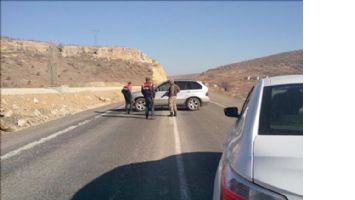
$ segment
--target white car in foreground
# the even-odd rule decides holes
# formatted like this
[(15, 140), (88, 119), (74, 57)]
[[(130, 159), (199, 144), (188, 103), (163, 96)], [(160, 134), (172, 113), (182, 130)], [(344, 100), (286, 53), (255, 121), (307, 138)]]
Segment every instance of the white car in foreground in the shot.
[(224, 149), (217, 171), (215, 178), (213, 200), (252, 200), (256, 199), (265, 200), (283, 200), (287, 199), (292, 200), (303, 199), (303, 75), (289, 75), (287, 76), (280, 76), (262, 79), (257, 82), (249, 94), (244, 104), (240, 113), (236, 107), (225, 108), (225, 115), (238, 118), (229, 138), (225, 144)]

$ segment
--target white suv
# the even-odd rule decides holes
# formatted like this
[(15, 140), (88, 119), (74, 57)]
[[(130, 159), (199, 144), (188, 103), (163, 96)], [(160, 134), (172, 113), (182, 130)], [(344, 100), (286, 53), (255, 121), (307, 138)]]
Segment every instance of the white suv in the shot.
[[(191, 110), (198, 110), (202, 106), (208, 103), (210, 100), (208, 96), (208, 88), (202, 82), (193, 80), (175, 80), (175, 84), (179, 86), (180, 91), (177, 95), (176, 102), (177, 106), (183, 106)], [(168, 96), (163, 96), (167, 91), (170, 85), (168, 80), (156, 86), (155, 89), (156, 92), (154, 102), (154, 107), (164, 106), (168, 106)], [(131, 93), (133, 98), (135, 107), (137, 111), (145, 111), (145, 101), (143, 95), (140, 91)]]
[(225, 144), (224, 149), (217, 171), (215, 179), (213, 200), (223, 200), (260, 199), (267, 200), (284, 199), (294, 200), (303, 199), (303, 75), (290, 75), (268, 78), (258, 81), (249, 94), (244, 104), (240, 113), (236, 107), (225, 108), (225, 115), (238, 118), (229, 138)]

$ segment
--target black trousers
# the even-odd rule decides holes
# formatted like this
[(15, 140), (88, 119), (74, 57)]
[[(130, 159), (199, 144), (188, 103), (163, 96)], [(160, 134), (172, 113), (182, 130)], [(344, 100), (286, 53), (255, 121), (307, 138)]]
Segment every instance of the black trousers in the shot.
[(151, 112), (151, 116), (153, 116), (154, 112), (154, 106), (152, 98), (145, 98), (146, 105), (146, 109), (145, 113), (147, 117), (149, 115), (149, 111)]
[(132, 110), (132, 101), (130, 100), (125, 100), (125, 111), (129, 114)]

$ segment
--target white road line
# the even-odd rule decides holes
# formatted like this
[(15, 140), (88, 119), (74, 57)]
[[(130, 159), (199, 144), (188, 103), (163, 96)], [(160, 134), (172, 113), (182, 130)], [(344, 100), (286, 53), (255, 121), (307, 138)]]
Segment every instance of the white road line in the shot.
[(71, 126), (65, 129), (54, 133), (46, 137), (40, 139), (36, 141), (30, 143), (22, 147), (15, 150), (9, 152), (2, 156), (1, 157), (1, 161), (12, 157), (19, 154), (23, 151), (28, 150), (36, 146), (44, 143), (56, 137), (72, 130), (78, 127), (86, 124), (95, 119), (97, 119), (105, 114), (106, 114), (112, 111), (107, 111), (103, 114), (98, 115), (91, 119), (86, 120), (81, 122), (76, 125)]
[[(189, 197), (188, 190), (187, 186), (185, 173), (184, 168), (182, 157), (179, 155), (177, 155), (177, 165), (179, 181), (180, 191), (180, 193), (182, 196), (181, 200), (182, 199), (186, 200), (190, 199)], [(175, 118), (173, 118), (173, 124), (174, 128), (175, 148), (176, 154), (180, 154), (182, 153), (181, 149), (181, 145), (180, 138), (177, 126), (177, 123)]]
[[(1, 161), (5, 160), (6, 159), (10, 158), (16, 155), (21, 153), (21, 152), (32, 148), (38, 145), (46, 142), (58, 136), (63, 134), (64, 133), (68, 132), (76, 128), (81, 125), (78, 124), (78, 125), (71, 126), (63, 130), (57, 132), (49, 136), (28, 144), (20, 148), (10, 152), (2, 156), (1, 157)], [(80, 124), (82, 125), (88, 123), (88, 122), (83, 121), (86, 123), (80, 122), (84, 124)]]
[(227, 107), (227, 106), (214, 101), (209, 101), (212, 103), (224, 108)]
[(174, 133), (175, 145), (175, 150), (177, 154), (181, 154), (182, 153), (181, 150), (181, 146), (179, 134), (177, 127), (176, 119), (174, 117), (173, 120)]

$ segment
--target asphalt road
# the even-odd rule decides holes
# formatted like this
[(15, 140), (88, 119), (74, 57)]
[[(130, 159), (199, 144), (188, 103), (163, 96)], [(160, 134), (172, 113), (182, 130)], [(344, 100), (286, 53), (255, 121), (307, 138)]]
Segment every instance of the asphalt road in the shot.
[(131, 200), (137, 199), (172, 200), (177, 199), (206, 200), (212, 198), (213, 180), (221, 153), (223, 143), (235, 120), (224, 116), (222, 106), (239, 104), (238, 100), (211, 93), (212, 103), (194, 112), (179, 109), (177, 118), (168, 117), (169, 113), (167, 109), (156, 110), (154, 119), (146, 120), (143, 113), (134, 112), (128, 116), (121, 110), (117, 109), (118, 105), (111, 105), (87, 111), (15, 133), (3, 135), (1, 139), (1, 200), (16, 199), (72, 199), (76, 200), (87, 199), (108, 199)]

